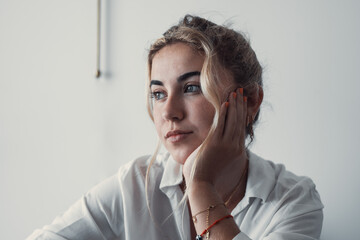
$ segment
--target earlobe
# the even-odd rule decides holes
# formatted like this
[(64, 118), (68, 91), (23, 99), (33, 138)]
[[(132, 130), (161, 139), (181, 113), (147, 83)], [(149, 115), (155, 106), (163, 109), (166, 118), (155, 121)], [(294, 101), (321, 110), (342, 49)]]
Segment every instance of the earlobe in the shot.
[(258, 92), (257, 96), (258, 94), (257, 109), (259, 109), (261, 104), (263, 100), (264, 93), (262, 87), (258, 85)]

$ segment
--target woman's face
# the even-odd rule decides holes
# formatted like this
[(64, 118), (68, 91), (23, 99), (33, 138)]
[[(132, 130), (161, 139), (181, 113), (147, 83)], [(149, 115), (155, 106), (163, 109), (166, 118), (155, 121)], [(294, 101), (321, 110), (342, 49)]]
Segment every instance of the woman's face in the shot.
[(213, 106), (207, 101), (201, 92), (200, 83), (200, 74), (205, 58), (183, 43), (175, 43), (162, 48), (153, 58), (151, 73), (151, 79), (150, 86), (153, 99), (153, 114), (155, 126), (160, 139), (175, 160), (183, 165), (188, 156), (203, 142), (207, 135), (212, 124), (215, 111)]

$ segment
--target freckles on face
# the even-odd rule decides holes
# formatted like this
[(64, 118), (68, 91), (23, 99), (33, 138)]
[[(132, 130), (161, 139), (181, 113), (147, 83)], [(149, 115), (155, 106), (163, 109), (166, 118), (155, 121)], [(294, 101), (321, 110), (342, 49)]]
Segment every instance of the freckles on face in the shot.
[(159, 137), (165, 147), (176, 161), (183, 165), (187, 158), (205, 139), (213, 122), (214, 110), (213, 106), (206, 100), (201, 91), (200, 80), (200, 73), (204, 62), (204, 58), (185, 44), (181, 43), (176, 43), (162, 48), (154, 57), (152, 62), (151, 77), (151, 89), (153, 100), (153, 114), (155, 127)]

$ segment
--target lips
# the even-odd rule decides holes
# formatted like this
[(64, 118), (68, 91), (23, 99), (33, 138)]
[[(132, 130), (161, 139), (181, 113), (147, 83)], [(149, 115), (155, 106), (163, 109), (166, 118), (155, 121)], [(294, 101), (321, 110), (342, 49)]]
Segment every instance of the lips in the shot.
[(166, 137), (164, 138), (173, 143), (179, 142), (184, 139), (190, 134), (193, 132), (191, 131), (175, 130), (172, 131), (170, 131), (164, 136)]

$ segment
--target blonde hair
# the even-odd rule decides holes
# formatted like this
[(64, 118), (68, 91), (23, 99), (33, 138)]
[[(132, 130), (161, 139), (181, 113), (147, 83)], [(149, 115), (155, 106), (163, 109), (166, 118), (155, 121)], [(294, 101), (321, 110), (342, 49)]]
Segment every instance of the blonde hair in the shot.
[[(186, 15), (178, 24), (173, 26), (166, 31), (161, 38), (157, 39), (150, 47), (148, 55), (148, 79), (146, 91), (147, 97), (147, 107), (150, 118), (154, 121), (152, 110), (152, 105), (150, 87), (152, 63), (154, 56), (164, 47), (176, 43), (183, 43), (189, 46), (195, 51), (204, 56), (204, 62), (200, 76), (200, 83), (203, 95), (215, 108), (215, 113), (212, 125), (207, 136), (201, 145), (197, 157), (198, 159), (217, 127), (220, 108), (225, 99), (221, 99), (224, 95), (220, 89), (224, 89), (222, 79), (218, 76), (223, 72), (231, 74), (237, 86), (244, 88), (244, 95), (251, 91), (252, 87), (262, 86), (262, 68), (249, 42), (241, 33), (220, 25), (214, 23), (201, 17)], [(158, 147), (151, 159), (148, 167), (145, 182), (147, 192), (148, 181), (150, 168), (157, 156), (159, 147)], [(191, 180), (196, 168), (196, 160), (191, 171)], [(254, 118), (254, 123), (258, 120), (259, 111)], [(185, 192), (184, 197), (180, 203), (187, 199), (187, 192)], [(249, 137), (250, 130), (247, 127), (246, 133)], [(188, 186), (192, 183), (187, 183)]]

